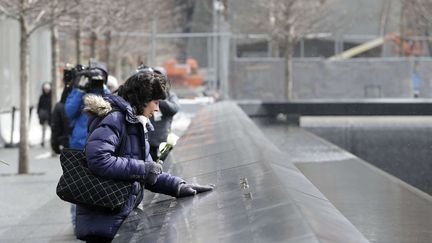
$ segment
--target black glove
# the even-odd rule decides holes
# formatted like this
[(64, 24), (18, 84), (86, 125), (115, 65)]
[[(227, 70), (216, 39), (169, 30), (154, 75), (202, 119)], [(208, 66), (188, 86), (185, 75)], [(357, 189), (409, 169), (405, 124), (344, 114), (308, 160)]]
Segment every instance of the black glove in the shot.
[(193, 196), (199, 193), (200, 193), (213, 190), (215, 186), (216, 185), (207, 185), (203, 186), (203, 185), (192, 184), (188, 184), (184, 182), (180, 184), (178, 190), (177, 195), (176, 197), (178, 198), (190, 196)]
[(145, 185), (149, 185), (150, 186), (155, 184), (159, 175), (162, 173), (162, 167), (160, 164), (153, 162), (146, 162), (145, 165), (145, 174), (143, 178)]

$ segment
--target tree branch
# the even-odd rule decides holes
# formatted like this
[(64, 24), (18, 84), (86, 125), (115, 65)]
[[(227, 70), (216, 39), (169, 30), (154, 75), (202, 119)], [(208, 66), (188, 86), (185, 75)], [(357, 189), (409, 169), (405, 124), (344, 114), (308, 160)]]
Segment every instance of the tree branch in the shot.
[(16, 15), (11, 14), (10, 12), (5, 9), (1, 4), (0, 6), (0, 14), (2, 14), (6, 16), (8, 18), (10, 18), (18, 21), (19, 19), (20, 18)]

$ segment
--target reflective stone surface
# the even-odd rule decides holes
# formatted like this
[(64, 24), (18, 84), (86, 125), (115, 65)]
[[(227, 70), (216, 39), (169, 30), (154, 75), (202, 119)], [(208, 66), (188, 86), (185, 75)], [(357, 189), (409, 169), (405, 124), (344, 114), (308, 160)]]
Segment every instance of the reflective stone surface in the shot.
[(269, 141), (249, 118), (233, 103), (221, 102), (201, 110), (196, 116), (185, 134), (181, 138), (164, 167), (171, 173), (182, 177), (188, 181), (203, 184), (213, 183), (217, 185), (214, 191), (187, 198), (177, 199), (168, 196), (146, 192), (145, 199), (139, 209), (134, 211), (122, 225), (114, 242), (326, 242), (368, 242), (363, 236), (287, 158), (286, 154), (281, 153), (278, 148)]
[(347, 219), (357, 227), (370, 242), (432, 242), (432, 197), (410, 186), (404, 182), (396, 178), (318, 137), (300, 128), (290, 127), (276, 122), (254, 119), (269, 139), (273, 140), (286, 155), (286, 162), (293, 162), (301, 171)]

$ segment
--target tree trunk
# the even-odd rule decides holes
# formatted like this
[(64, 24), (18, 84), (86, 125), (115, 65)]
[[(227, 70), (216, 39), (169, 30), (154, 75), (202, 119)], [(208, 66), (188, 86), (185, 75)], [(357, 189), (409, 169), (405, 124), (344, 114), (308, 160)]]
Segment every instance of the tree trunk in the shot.
[(379, 32), (380, 30), (380, 36), (384, 37), (386, 34), (387, 26), (388, 22), (388, 18), (391, 6), (391, 0), (384, 0), (383, 2), (380, 19), (380, 27)]
[(385, 39), (387, 31), (388, 20), (389, 14), (391, 7), (391, 0), (384, 0), (383, 3), (381, 14), (380, 25), (380, 36), (384, 38), (384, 43), (381, 47), (381, 56), (382, 58), (385, 54), (385, 48), (386, 44)]
[(404, 55), (405, 57), (404, 51), (405, 31), (405, 12), (406, 4), (405, 0), (402, 0), (402, 5), (399, 21), (400, 42), (399, 45), (399, 55), (403, 57)]
[(272, 39), (270, 42), (271, 50), (271, 56), (275, 58), (280, 58), (280, 53), (279, 42), (276, 40)]
[(28, 27), (24, 16), (22, 14), (19, 19), (20, 31), (20, 134), (19, 153), (19, 157), (18, 174), (24, 174), (28, 173), (28, 155), (29, 149), (28, 145), (29, 105), (28, 97), (29, 91), (29, 82), (28, 78), (29, 66), (29, 44)]
[(58, 33), (57, 26), (53, 23), (52, 22), (50, 27), (51, 37), (51, 59), (52, 57), (51, 64), (51, 77), (52, 81), (51, 108), (52, 111), (58, 99), (58, 81), (59, 77), (58, 68), (59, 58)]
[(292, 77), (293, 69), (293, 59), (294, 43), (292, 40), (288, 39), (286, 42), (285, 49), (285, 53), (284, 57), (285, 61), (285, 87), (286, 97), (287, 101), (292, 101), (293, 99), (293, 75)]
[(427, 27), (425, 31), (425, 36), (427, 37), (426, 46), (427, 44), (428, 54), (426, 55), (431, 56), (432, 56), (432, 40), (431, 42), (429, 32)]
[(122, 62), (123, 58), (119, 55), (117, 53), (114, 57), (114, 75), (121, 83), (122, 77)]
[(90, 52), (90, 58), (92, 58), (97, 59), (96, 52), (96, 47), (97, 35), (96, 33), (92, 31), (91, 34)]
[(82, 53), (81, 46), (81, 28), (80, 17), (78, 14), (77, 19), (77, 29), (75, 35), (76, 53), (76, 64), (81, 64), (81, 57)]
[(111, 54), (110, 52), (110, 48), (112, 40), (112, 38), (111, 31), (107, 31), (105, 34), (105, 60), (107, 67), (109, 73), (111, 69), (112, 70), (110, 63)]

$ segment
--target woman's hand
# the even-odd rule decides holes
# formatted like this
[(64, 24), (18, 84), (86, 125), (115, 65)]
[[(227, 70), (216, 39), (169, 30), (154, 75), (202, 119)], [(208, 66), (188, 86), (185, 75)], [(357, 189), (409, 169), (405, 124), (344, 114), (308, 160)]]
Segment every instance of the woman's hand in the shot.
[(150, 186), (155, 184), (159, 175), (162, 173), (162, 165), (154, 162), (145, 162), (145, 175), (143, 179), (145, 185), (150, 185)]
[(179, 186), (178, 192), (177, 194), (177, 198), (185, 197), (189, 196), (193, 196), (199, 193), (200, 193), (213, 190), (215, 186), (216, 185), (201, 185), (195, 184), (181, 183)]

